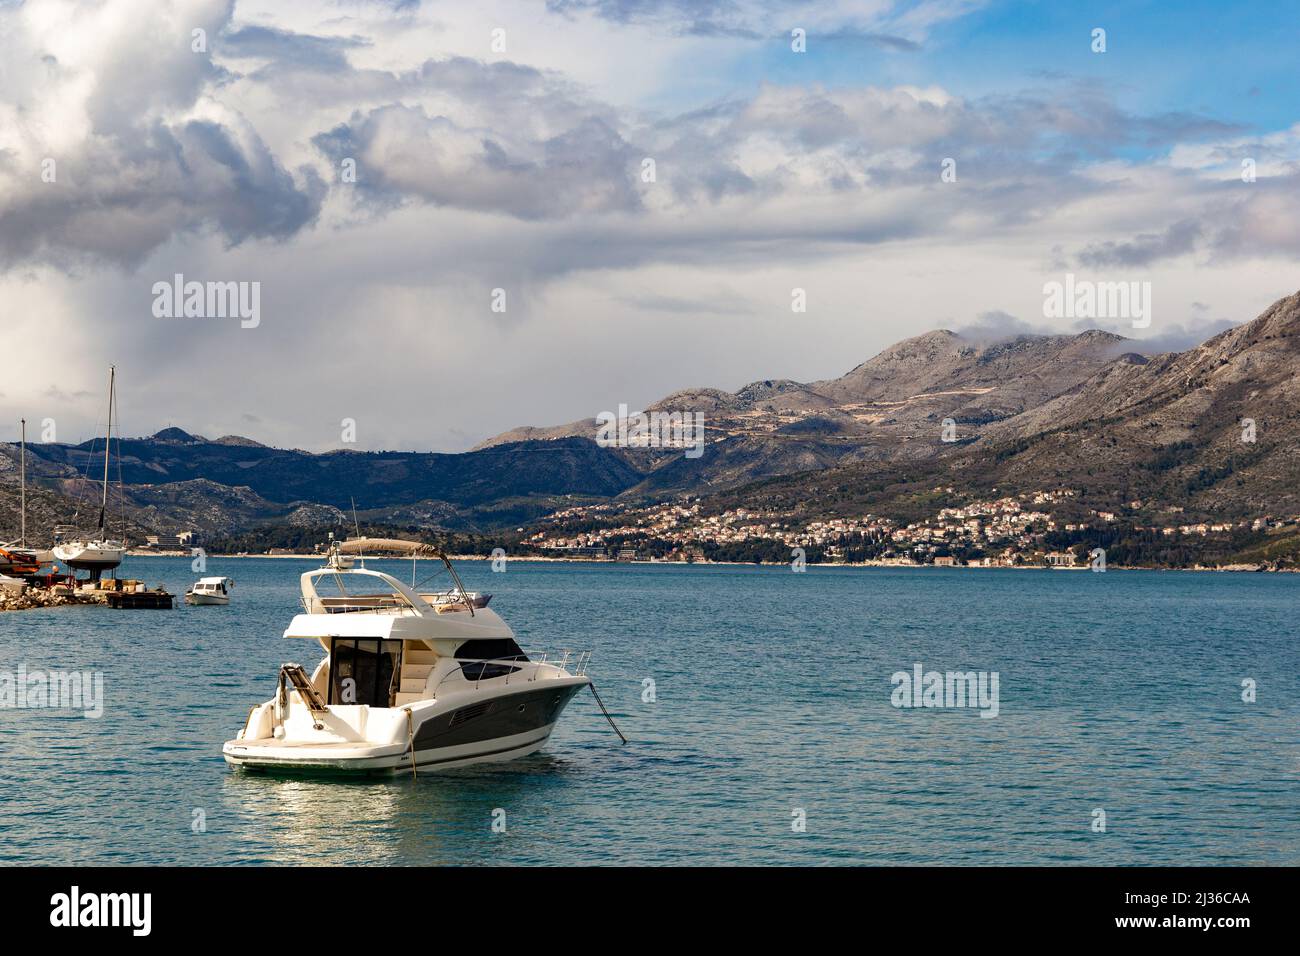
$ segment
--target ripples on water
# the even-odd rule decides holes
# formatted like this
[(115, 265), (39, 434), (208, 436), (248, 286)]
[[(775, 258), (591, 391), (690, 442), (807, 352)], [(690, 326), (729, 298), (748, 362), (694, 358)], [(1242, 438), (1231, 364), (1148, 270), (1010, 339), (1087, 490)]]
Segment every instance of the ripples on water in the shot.
[[(207, 572), (237, 579), (233, 605), (158, 612), (71, 608), (0, 615), (0, 668), (103, 670), (107, 703), (102, 720), (56, 711), (0, 711), (0, 860), (45, 864), (673, 864), (1190, 864), (1300, 863), (1300, 758), (1295, 633), (1300, 577), (1142, 572), (1074, 573), (999, 570), (827, 569), (511, 563), (503, 576), (478, 561), (461, 565), (467, 587), (489, 590), (526, 649), (593, 648), (596, 684), (631, 743), (621, 748), (587, 693), (573, 700), (545, 751), (513, 763), (377, 781), (285, 780), (230, 771), (219, 753), (255, 703), (272, 697), (279, 663), (317, 661), (317, 645), (279, 638), (297, 606), (297, 576), (315, 562), (212, 559)], [(1001, 715), (983, 720), (976, 711), (898, 710), (890, 706), (890, 675), (917, 662), (934, 669), (999, 671)], [(131, 558), (121, 572), (181, 593), (193, 579), (187, 559)], [(1257, 703), (1241, 702), (1241, 679), (1258, 681)], [(1090, 832), (1093, 809), (1106, 809), (1108, 833)], [(807, 811), (807, 833), (791, 832), (793, 808)], [(492, 833), (495, 808), (506, 810), (507, 833)], [(643, 678), (654, 679), (657, 701), (642, 703)], [(206, 815), (206, 832), (191, 831), (195, 807)], [(401, 578), (410, 565), (387, 564)]]

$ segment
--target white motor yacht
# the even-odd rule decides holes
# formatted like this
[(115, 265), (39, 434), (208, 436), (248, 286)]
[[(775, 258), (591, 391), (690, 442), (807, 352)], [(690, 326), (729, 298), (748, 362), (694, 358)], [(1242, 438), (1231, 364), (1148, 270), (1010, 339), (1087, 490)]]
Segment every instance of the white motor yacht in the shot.
[[(488, 597), (466, 592), (445, 554), (423, 544), (392, 540), (360, 539), (332, 544), (325, 566), (300, 577), (303, 608), (284, 633), (285, 638), (316, 642), (327, 654), (311, 671), (295, 663), (281, 666), (276, 696), (253, 707), (237, 737), (223, 744), (224, 760), (233, 765), (260, 770), (385, 772), (448, 768), (525, 756), (543, 747), (569, 699), (591, 683), (585, 672), (588, 654), (571, 660), (530, 659), (520, 648), (509, 625), (486, 605)], [(443, 593), (422, 592), (385, 573), (359, 566), (353, 555), (382, 553), (441, 558), (453, 586)]]
[(234, 586), (234, 581), (227, 577), (206, 577), (201, 579), (188, 589), (184, 598), (186, 603), (192, 605), (228, 605), (230, 601), (230, 593)]

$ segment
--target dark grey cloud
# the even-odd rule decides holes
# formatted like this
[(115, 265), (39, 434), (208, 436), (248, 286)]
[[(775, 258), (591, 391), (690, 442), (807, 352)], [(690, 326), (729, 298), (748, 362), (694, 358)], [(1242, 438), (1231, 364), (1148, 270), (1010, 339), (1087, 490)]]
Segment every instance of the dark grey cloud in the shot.
[(370, 40), (360, 37), (320, 37), (263, 26), (247, 26), (228, 31), (220, 37), (219, 46), (222, 53), (237, 57), (262, 58), (272, 62), (277, 70), (337, 71), (350, 69), (347, 54), (350, 50), (370, 46)]
[(1107, 241), (1091, 244), (1083, 249), (1076, 257), (1079, 264), (1093, 268), (1118, 267), (1143, 267), (1160, 260), (1181, 256), (1193, 252), (1204, 235), (1204, 229), (1200, 223), (1192, 220), (1182, 220), (1157, 233), (1145, 233), (1124, 241)]
[(46, 261), (68, 270), (96, 260), (133, 267), (176, 233), (214, 231), (230, 246), (255, 238), (287, 239), (316, 218), (326, 189), (313, 169), (301, 168), (296, 177), (284, 169), (261, 141), (245, 131), (242, 137), (218, 121), (192, 120), (171, 126), (155, 123), (112, 138), (88, 143), (85, 151), (57, 160), (57, 181), (47, 184), (32, 170), (29, 186), (0, 206), (0, 270), (31, 261)]
[[(174, 235), (215, 232), (228, 247), (253, 239), (286, 239), (316, 220), (326, 189), (312, 168), (288, 171), (244, 117), (204, 96), (231, 77), (204, 52), (191, 49), (191, 29), (203, 29), (212, 44), (231, 20), (233, 2), (196, 5), (156, 24), (157, 31), (139, 31), (113, 8), (103, 8), (101, 26), (118, 32), (83, 50), (85, 61), (61, 62), (44, 50), (45, 37), (27, 31), (28, 21), (17, 21), (5, 39), (12, 75), (23, 79), (0, 90), (0, 106), (18, 121), (4, 133), (12, 146), (0, 155), (0, 272), (25, 264), (46, 262), (67, 270), (102, 261), (132, 268)], [(253, 32), (248, 42), (294, 43), (273, 31)], [(80, 140), (70, 141), (60, 133), (64, 123), (86, 128)]]
[(1190, 112), (1176, 111), (1141, 117), (1126, 116), (1127, 129), (1133, 140), (1146, 147), (1162, 147), (1175, 142), (1235, 136), (1245, 131), (1246, 127), (1241, 124)]
[[(571, 17), (582, 13), (620, 24), (658, 27), (668, 33), (685, 36), (716, 37), (789, 42), (791, 29), (800, 26), (819, 42), (843, 43), (911, 53), (922, 47), (918, 40), (901, 35), (898, 31), (886, 32), (866, 27), (894, 22), (899, 14), (903, 20), (925, 3), (882, 5), (879, 9), (829, 5), (823, 7), (796, 0), (547, 0), (547, 8), (553, 13)], [(937, 20), (961, 14), (960, 5), (932, 4), (929, 8)]]
[(487, 63), (462, 56), (424, 62), (417, 68), (399, 73), (365, 70), (285, 75), (294, 100), (318, 104), (370, 102), (353, 110), (346, 120), (312, 136), (311, 143), (337, 174), (346, 159), (356, 163), (356, 182), (347, 185), (360, 210), (375, 214), (412, 202), (504, 214), (523, 219), (547, 219), (587, 213), (636, 211), (640, 206), (636, 167), (645, 154), (626, 141), (616, 111), (592, 99), (560, 76), (507, 61)]
[(391, 105), (365, 112), (312, 140), (336, 167), (349, 157), (357, 162), (357, 192), (380, 204), (395, 205), (407, 197), (442, 206), (505, 213), (524, 219), (562, 218), (576, 214), (636, 210), (641, 199), (633, 187), (634, 152), (615, 130), (597, 117), (588, 117), (560, 134), (538, 141), (499, 138), (489, 131), (464, 128), (445, 116), (429, 116), (422, 107)]
[(910, 53), (922, 50), (922, 44), (915, 40), (887, 33), (855, 30), (844, 28), (840, 28), (823, 35), (818, 35), (817, 41), (839, 46), (847, 51), (859, 46), (864, 46), (893, 51)]
[(727, 36), (756, 39), (761, 35), (750, 23), (745, 6), (732, 0), (547, 0), (548, 11), (562, 15), (589, 14), (620, 24), (663, 24), (677, 34), (700, 36)]
[[(1074, 258), (1077, 264), (1093, 268), (1140, 268), (1194, 253), (1200, 264), (1220, 265), (1239, 260), (1272, 258), (1293, 259), (1300, 254), (1300, 173), (1290, 172), (1260, 178), (1257, 182), (1243, 183), (1237, 178), (1205, 178), (1191, 171), (1171, 172), (1174, 179), (1167, 198), (1177, 197), (1180, 208), (1195, 207), (1194, 218), (1183, 214), (1156, 231), (1143, 232), (1126, 239), (1094, 241), (1085, 245)], [(1225, 165), (1230, 172), (1238, 169), (1239, 155), (1234, 150)]]
[(1141, 114), (1120, 108), (1110, 88), (1091, 81), (1076, 81), (1029, 89), (1012, 94), (995, 94), (971, 101), (972, 115), (980, 120), (966, 131), (982, 142), (992, 139), (1008, 145), (1019, 143), (1034, 146), (1038, 155), (1070, 160), (1073, 165), (1088, 159), (1119, 157), (1132, 148), (1156, 149), (1187, 141), (1238, 135), (1246, 129), (1240, 124), (1182, 111)]

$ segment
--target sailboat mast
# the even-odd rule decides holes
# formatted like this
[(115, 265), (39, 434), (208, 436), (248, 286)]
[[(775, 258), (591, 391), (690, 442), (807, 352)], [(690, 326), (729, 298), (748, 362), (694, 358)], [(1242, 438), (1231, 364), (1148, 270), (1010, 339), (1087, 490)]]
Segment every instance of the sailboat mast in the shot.
[(20, 537), (21, 546), (25, 548), (26, 544), (25, 532), (26, 524), (25, 493), (25, 417), (21, 422), (20, 471), (20, 510), (21, 514), (20, 521), (21, 528)]
[(110, 368), (110, 380), (107, 433), (106, 438), (102, 495), (100, 518), (100, 539), (104, 541), (106, 529), (106, 511), (108, 494), (109, 474), (113, 411), (115, 387), (115, 366)]

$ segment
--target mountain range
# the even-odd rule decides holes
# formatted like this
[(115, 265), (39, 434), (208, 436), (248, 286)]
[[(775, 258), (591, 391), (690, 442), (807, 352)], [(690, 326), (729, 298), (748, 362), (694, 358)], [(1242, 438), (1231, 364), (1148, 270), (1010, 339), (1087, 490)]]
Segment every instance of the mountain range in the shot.
[[(961, 485), (973, 491), (1074, 487), (1100, 501), (1141, 500), (1149, 508), (1202, 516), (1300, 512), (1297, 490), (1300, 466), (1300, 298), (1299, 293), (1277, 301), (1259, 317), (1181, 353), (1144, 354), (1135, 342), (1105, 331), (984, 341), (946, 331), (931, 332), (900, 342), (835, 379), (806, 383), (782, 379), (756, 381), (734, 392), (705, 388), (675, 392), (645, 410), (700, 412), (706, 424), (707, 444), (701, 457), (686, 457), (680, 448), (600, 447), (591, 418), (549, 427), (519, 426), (461, 454), (337, 450), (319, 454), (272, 448), (235, 435), (211, 440), (176, 428), (119, 443), (120, 506), (136, 530), (226, 532), (274, 523), (316, 526), (350, 522), (354, 504), (360, 520), (429, 529), (488, 531), (526, 523), (575, 502), (618, 501), (640, 503), (686, 495), (758, 502), (771, 495), (858, 507), (899, 507), (929, 484)], [(103, 450), (97, 443), (29, 445), (30, 530), (69, 519), (77, 499), (87, 497), (89, 466)], [(0, 444), (0, 540), (16, 533), (17, 447)]]

